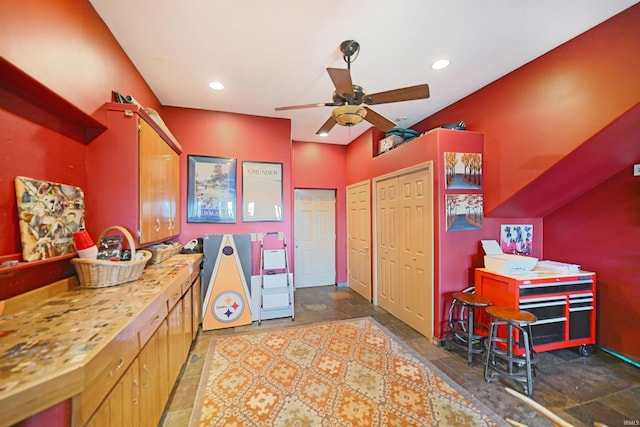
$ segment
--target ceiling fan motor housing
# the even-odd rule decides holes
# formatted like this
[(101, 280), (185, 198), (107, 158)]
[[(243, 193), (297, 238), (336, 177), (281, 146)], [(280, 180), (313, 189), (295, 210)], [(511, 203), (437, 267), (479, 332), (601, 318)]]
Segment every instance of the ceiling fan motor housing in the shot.
[(354, 95), (353, 97), (345, 97), (340, 95), (334, 91), (333, 98), (333, 102), (337, 105), (341, 104), (354, 105), (358, 105), (366, 101), (365, 95), (364, 91), (362, 87), (357, 85), (353, 85), (353, 89)]

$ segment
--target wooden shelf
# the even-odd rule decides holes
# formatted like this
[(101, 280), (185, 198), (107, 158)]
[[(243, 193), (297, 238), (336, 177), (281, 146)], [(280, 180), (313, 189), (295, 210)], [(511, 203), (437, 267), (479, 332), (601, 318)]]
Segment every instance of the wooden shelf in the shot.
[[(26, 262), (19, 261), (17, 265), (6, 267), (0, 267), (0, 274), (11, 272), (41, 265), (73, 258), (77, 256), (76, 252), (71, 254), (67, 254), (46, 259)], [(11, 255), (2, 257), (0, 259), (7, 258), (3, 260), (18, 259), (19, 256), (20, 258), (20, 254)]]
[(86, 144), (106, 130), (106, 126), (71, 103), (29, 75), (0, 56), (0, 107), (19, 116), (78, 141)]

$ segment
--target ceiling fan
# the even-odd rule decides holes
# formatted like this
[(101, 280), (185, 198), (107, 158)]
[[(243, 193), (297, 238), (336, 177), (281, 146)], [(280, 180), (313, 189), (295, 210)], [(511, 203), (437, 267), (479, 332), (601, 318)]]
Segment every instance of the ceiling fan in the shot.
[(428, 85), (424, 84), (402, 88), (371, 94), (366, 94), (361, 86), (355, 85), (352, 82), (350, 71), (353, 56), (359, 53), (359, 43), (353, 40), (348, 40), (341, 43), (340, 49), (343, 54), (343, 58), (347, 64), (347, 69), (327, 68), (328, 73), (335, 87), (332, 102), (299, 105), (295, 106), (275, 107), (276, 111), (329, 106), (336, 107), (332, 112), (332, 114), (315, 134), (326, 135), (337, 124), (345, 126), (352, 126), (365, 120), (385, 132), (393, 128), (397, 124), (366, 106), (388, 103), (428, 98), (430, 94)]

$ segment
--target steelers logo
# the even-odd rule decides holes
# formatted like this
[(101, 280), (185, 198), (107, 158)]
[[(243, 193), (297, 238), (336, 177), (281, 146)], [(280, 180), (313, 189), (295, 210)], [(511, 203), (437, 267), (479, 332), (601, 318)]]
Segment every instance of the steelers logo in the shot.
[(239, 293), (232, 291), (223, 291), (214, 300), (211, 309), (212, 314), (219, 322), (228, 323), (235, 321), (243, 312), (245, 307), (244, 300)]

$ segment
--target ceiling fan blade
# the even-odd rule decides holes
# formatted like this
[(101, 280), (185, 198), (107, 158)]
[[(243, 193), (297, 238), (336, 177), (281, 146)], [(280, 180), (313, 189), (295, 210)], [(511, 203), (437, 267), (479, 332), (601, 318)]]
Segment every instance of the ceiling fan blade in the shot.
[(313, 104), (308, 104), (292, 106), (276, 107), (275, 106), (275, 111), (280, 111), (298, 109), (313, 108), (317, 107), (332, 106), (336, 106), (336, 104), (334, 103), (317, 103)]
[(366, 95), (364, 99), (364, 103), (371, 105), (396, 102), (428, 98), (430, 95), (428, 84), (419, 85), (413, 86)]
[(320, 128), (316, 133), (317, 135), (324, 134), (328, 134), (331, 129), (335, 126), (336, 122), (333, 116), (330, 116), (327, 120)]
[(342, 97), (347, 99), (351, 99), (355, 96), (351, 77), (349, 69), (327, 68), (327, 71), (336, 89), (336, 93)]
[(378, 113), (367, 107), (363, 107), (368, 111), (364, 118), (367, 121), (372, 124), (379, 129), (386, 132), (395, 127), (396, 125), (395, 123)]

